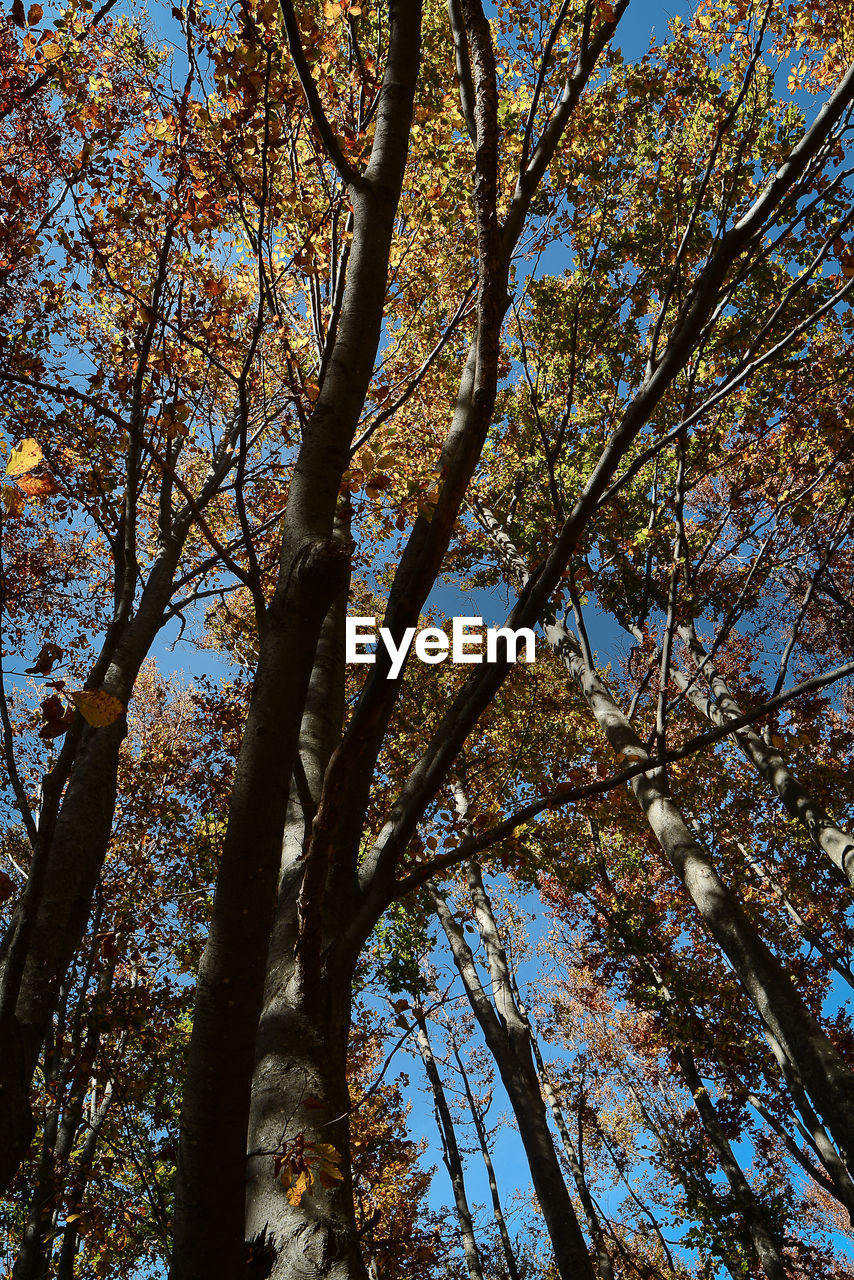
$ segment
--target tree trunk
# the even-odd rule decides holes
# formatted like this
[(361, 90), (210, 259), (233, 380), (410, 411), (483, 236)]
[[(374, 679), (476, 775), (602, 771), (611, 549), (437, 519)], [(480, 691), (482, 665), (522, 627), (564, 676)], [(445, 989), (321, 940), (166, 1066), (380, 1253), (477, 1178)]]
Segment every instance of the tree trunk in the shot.
[(433, 1096), (438, 1129), (443, 1149), (443, 1155), (452, 1184), (456, 1214), (467, 1268), (470, 1280), (483, 1280), (483, 1272), (470, 1209), (465, 1187), (464, 1172), (453, 1121), (438, 1068), (435, 1061), (428, 1036), (423, 1010), (415, 1007), (416, 1029), (416, 1039)]
[(710, 1143), (729, 1184), (734, 1200), (743, 1219), (754, 1250), (768, 1280), (786, 1280), (787, 1274), (783, 1260), (781, 1246), (773, 1230), (762, 1205), (757, 1199), (740, 1166), (722, 1127), (712, 1100), (700, 1077), (692, 1053), (687, 1049), (681, 1049), (677, 1056), (682, 1073)]
[(469, 1080), (458, 1046), (452, 1042), (454, 1056), (463, 1084), (469, 1108), (476, 1130), (481, 1154), (487, 1174), (493, 1208), (493, 1215), (501, 1239), (509, 1280), (520, 1280), (519, 1270), (502, 1207), (494, 1168), (489, 1148), (484, 1120), (474, 1097)]
[[(111, 834), (115, 807), (119, 751), (127, 729), (124, 715), (115, 724), (98, 729), (84, 725), (60, 804), (58, 795), (46, 805), (38, 831), (28, 883), (3, 942), (0, 975), (0, 1191), (7, 1186), (28, 1149), (34, 1127), (28, 1097), (44, 1039), (51, 1024), (61, 987), (82, 937)], [(162, 550), (152, 570), (137, 612), (117, 645), (101, 685), (127, 706), (141, 667), (160, 628), (170, 596), (181, 540)], [(47, 774), (44, 791), (51, 797), (57, 783)]]
[[(273, 1280), (293, 1276), (363, 1277), (364, 1269), (358, 1246), (349, 1169), (349, 1097), (346, 1081), (346, 1060), (350, 1018), (350, 972), (328, 971), (319, 987), (320, 1001), (308, 999), (301, 987), (297, 963), (302, 862), (330, 757), (340, 738), (344, 712), (344, 635), (347, 595), (346, 583), (323, 624), (299, 737), (302, 787), (292, 786), (285, 829), (279, 898), (268, 957), (264, 1007), (259, 1025), (249, 1121), (249, 1155), (246, 1206), (246, 1241), (257, 1252), (266, 1250)], [(298, 1206), (288, 1200), (289, 1163), (278, 1165), (275, 1158), (291, 1153), (297, 1161), (297, 1143), (304, 1144), (304, 1161), (314, 1180)], [(332, 1148), (337, 1157), (327, 1169), (328, 1186), (321, 1185), (318, 1143)], [(331, 1168), (340, 1167), (343, 1178), (337, 1182)]]
[[(265, 979), (292, 777), (299, 783), (298, 745), (303, 713), (323, 620), (349, 574), (349, 548), (333, 535), (340, 485), (369, 386), (381, 332), (390, 248), (408, 149), (411, 115), (420, 57), (420, 8), (417, 0), (389, 0), (389, 51), (376, 114), (371, 157), (365, 173), (348, 182), (353, 212), (353, 238), (337, 332), (314, 409), (296, 461), (283, 522), (278, 581), (262, 634), (254, 687), (237, 764), (214, 901), (210, 932), (200, 966), (182, 1109), (172, 1270), (174, 1280), (233, 1280), (245, 1263), (246, 1148), (259, 1019), (263, 1015), (277, 1043), (271, 1046), (324, 1087), (332, 1107), (343, 1103), (338, 1083), (326, 1077), (325, 1055), (345, 1083), (343, 1048), (336, 1038), (350, 983), (347, 962), (332, 975), (329, 966), (301, 951), (296, 973), (283, 975), (279, 1008), (264, 1009)], [(287, 878), (278, 906), (280, 935), (320, 948), (326, 941), (310, 925), (299, 931), (303, 875), (319, 878), (321, 900), (326, 876), (309, 849)], [(311, 1024), (311, 998), (329, 999), (327, 1011), (317, 1010), (316, 1028), (334, 1036), (327, 1055), (316, 1039), (301, 1043)], [(287, 1217), (295, 1251), (312, 1223), (312, 1213), (306, 1208)], [(336, 1217), (343, 1191), (319, 1197)], [(342, 889), (336, 908), (344, 911), (351, 884)], [(306, 1274), (307, 1261), (294, 1257), (295, 1275)], [(340, 1219), (354, 1237), (351, 1207)], [(287, 1094), (296, 1104), (301, 1084), (288, 1085)], [(332, 981), (344, 984), (343, 992), (320, 991)], [(268, 1051), (263, 1026), (258, 1043), (261, 1056)]]
[[(654, 835), (716, 942), (727, 957), (770, 1034), (780, 1044), (849, 1165), (854, 1167), (854, 1075), (798, 994), (785, 970), (764, 942), (716, 871), (707, 852), (696, 840), (672, 798), (662, 770), (652, 769), (631, 779), (631, 787)], [(649, 755), (634, 726), (616, 702), (577, 640), (555, 617), (545, 627), (547, 641), (578, 686), (599, 727), (618, 759), (647, 761)], [(491, 512), (481, 506), (477, 513), (493, 539), (503, 562), (517, 579), (527, 580), (527, 568), (514, 544)]]
[(497, 983), (493, 972), (493, 990), (498, 1013), (486, 995), (471, 951), (460, 927), (437, 890), (430, 887), (429, 891), (464, 984), (467, 996), (494, 1059), (511, 1104), (528, 1161), (534, 1187), (551, 1241), (558, 1273), (562, 1280), (596, 1280), (592, 1264), (561, 1169), (548, 1123), (530, 1048), (530, 1041), (525, 1023), (512, 1001), (512, 995), (506, 978)]
[[(278, 971), (280, 986), (275, 996), (267, 1001), (259, 1032), (258, 1061), (253, 1087), (247, 1188), (246, 1233), (251, 1255), (264, 1257), (271, 1280), (362, 1280), (366, 1275), (358, 1244), (350, 1171), (349, 1126), (350, 1101), (346, 1082), (346, 1057), (350, 1018), (350, 991), (346, 977), (329, 973), (323, 1009), (300, 1000), (294, 964), (283, 964)], [(305, 1172), (311, 1184), (295, 1204), (300, 1172)], [(286, 1056), (279, 1051), (286, 1044)]]
[(595, 1243), (597, 1259), (597, 1268), (600, 1280), (614, 1280), (613, 1264), (605, 1242), (605, 1233), (571, 1137), (563, 1111), (551, 1085), (538, 1042), (526, 1010), (520, 998), (514, 976), (513, 987), (517, 1004), (530, 1029), (532, 1051), (537, 1068), (542, 1092), (551, 1111), (563, 1146), (566, 1161), (570, 1168), (591, 1237)]

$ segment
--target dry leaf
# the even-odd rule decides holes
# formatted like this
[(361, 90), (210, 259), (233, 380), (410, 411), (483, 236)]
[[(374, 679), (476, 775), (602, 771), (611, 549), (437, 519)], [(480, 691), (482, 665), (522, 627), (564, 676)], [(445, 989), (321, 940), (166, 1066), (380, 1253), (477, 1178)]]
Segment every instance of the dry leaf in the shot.
[(8, 516), (15, 517), (20, 516), (26, 505), (26, 497), (19, 489), (11, 485), (5, 485), (2, 490), (2, 505), (4, 514)]
[(50, 475), (24, 475), (18, 479), (17, 483), (21, 490), (29, 497), (46, 497), (54, 495), (60, 491), (59, 486)]
[(64, 650), (60, 646), (51, 642), (47, 642), (41, 648), (32, 666), (26, 669), (27, 674), (38, 674), (48, 676), (54, 664), (62, 660)]
[(41, 448), (35, 439), (27, 438), (14, 447), (7, 462), (6, 473), (7, 477), (13, 478), (21, 475), (33, 469), (42, 461), (43, 455)]
[(68, 693), (69, 697), (87, 722), (94, 727), (105, 727), (114, 723), (121, 716), (125, 709), (122, 703), (112, 695), (102, 690), (93, 691), (85, 690)]

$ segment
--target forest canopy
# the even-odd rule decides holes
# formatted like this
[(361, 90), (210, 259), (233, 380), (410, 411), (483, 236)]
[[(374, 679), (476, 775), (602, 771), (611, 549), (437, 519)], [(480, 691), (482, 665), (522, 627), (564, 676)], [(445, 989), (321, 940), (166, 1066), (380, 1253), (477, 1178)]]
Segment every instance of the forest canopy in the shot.
[[(249, 0), (14, 3), (0, 17), (0, 624), (0, 1189), (0, 1273), (9, 1280), (145, 1277), (179, 1280), (841, 1280), (854, 1274), (854, 683), (854, 12), (849, 1), (700, 0), (671, 15), (642, 0)], [(373, 661), (355, 660), (354, 626), (380, 629)], [(465, 639), (476, 618), (490, 629), (478, 663)]]

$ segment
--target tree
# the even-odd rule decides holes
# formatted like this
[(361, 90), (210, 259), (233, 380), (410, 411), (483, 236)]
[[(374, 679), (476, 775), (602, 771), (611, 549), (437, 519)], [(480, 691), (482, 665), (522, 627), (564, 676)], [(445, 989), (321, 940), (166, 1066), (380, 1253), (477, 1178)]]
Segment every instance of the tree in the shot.
[[(171, 1267), (174, 1278), (240, 1275), (249, 1260), (275, 1275), (364, 1276), (351, 1146), (347, 1061), (353, 983), (367, 939), (392, 904), (488, 850), (521, 865), (532, 837), (544, 863), (562, 863), (563, 810), (602, 802), (660, 888), (656, 919), (678, 919), (718, 977), (721, 964), (764, 1074), (776, 1072), (838, 1191), (854, 1153), (854, 1091), (848, 1022), (820, 1007), (841, 932), (821, 919), (846, 867), (850, 821), (779, 755), (818, 703), (845, 753), (850, 708), (835, 689), (853, 668), (836, 660), (850, 612), (850, 402), (851, 186), (846, 147), (854, 97), (850, 13), (792, 12), (775, 2), (706, 4), (632, 65), (615, 44), (630, 0), (515, 7), (489, 19), (480, 2), (294, 5), (285, 0), (228, 11), (176, 9), (184, 46), (172, 69), (137, 24), (109, 15), (62, 17), (47, 38), (7, 31), (19, 66), (4, 129), (41, 113), (53, 123), (24, 149), (30, 238), (2, 357), (17, 450), (9, 455), (3, 539), (7, 651), (20, 653), (37, 617), (46, 641), (30, 670), (42, 679), (39, 741), (25, 695), (3, 701), (4, 748), (28, 877), (4, 938), (0, 990), (0, 1142), (8, 1181), (31, 1141), (31, 1087), (84, 936), (115, 825), (127, 707), (160, 629), (212, 601), (211, 630), (252, 666), (239, 749), (223, 791), (215, 893), (198, 971), (182, 1101)], [(383, 645), (364, 678), (344, 664), (345, 615), (370, 601), (396, 648), (431, 608), (434, 587), (455, 570), (510, 590), (509, 628), (542, 626), (548, 647), (539, 689), (500, 642), (498, 660), (462, 673), (404, 662), (394, 676)], [(586, 593), (635, 643), (626, 669), (608, 681), (588, 639)], [(81, 584), (45, 628), (39, 593), (60, 559), (79, 555)], [(770, 858), (782, 838), (796, 866), (757, 895), (741, 892), (744, 857)], [(557, 1266), (594, 1274), (573, 1206), (559, 1177), (570, 1250)], [(471, 826), (448, 801), (476, 751)], [(517, 729), (532, 706), (553, 723), (530, 747)], [(823, 881), (812, 906), (799, 884), (818, 864)], [(806, 832), (777, 831), (780, 799)], [(746, 781), (727, 741), (741, 744), (754, 771)], [(695, 773), (717, 796), (710, 826)], [(23, 757), (14, 729), (30, 715)]]

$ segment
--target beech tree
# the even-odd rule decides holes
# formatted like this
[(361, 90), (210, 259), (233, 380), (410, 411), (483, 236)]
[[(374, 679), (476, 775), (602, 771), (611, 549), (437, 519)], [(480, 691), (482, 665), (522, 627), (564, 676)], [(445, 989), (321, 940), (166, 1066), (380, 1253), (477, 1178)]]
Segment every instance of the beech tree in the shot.
[[(774, 1), (703, 3), (633, 62), (620, 41), (636, 0), (586, 0), (485, 10), (479, 0), (176, 7), (152, 28), (110, 5), (48, 15), (16, 2), (5, 21), (3, 659), (9, 672), (0, 700), (9, 820), (0, 954), (0, 1175), (15, 1190), (21, 1238), (15, 1275), (73, 1274), (96, 1147), (122, 1096), (125, 1116), (150, 1108), (156, 1048), (109, 1018), (86, 1015), (92, 991), (108, 1007), (116, 976), (148, 991), (131, 937), (132, 904), (103, 897), (112, 859), (128, 858), (142, 884), (169, 875), (199, 908), (150, 918), (173, 1017), (165, 1091), (150, 1118), (158, 1153), (134, 1151), (163, 1265), (176, 1279), (430, 1273), (430, 1229), (404, 1268), (392, 1244), (404, 1209), (387, 1203), (366, 1223), (353, 996), (379, 925), (423, 933), (431, 902), (509, 1095), (559, 1276), (688, 1264), (612, 1243), (562, 1136), (534, 1033), (505, 957), (481, 870), (495, 858), (600, 943), (609, 1000), (628, 991), (675, 1063), (696, 1125), (682, 1147), (668, 1131), (679, 1109), (643, 1116), (723, 1266), (776, 1277), (810, 1265), (732, 1154), (738, 1123), (704, 1092), (704, 1072), (721, 1072), (817, 1185), (847, 1208), (854, 1160), (854, 1049), (837, 983), (849, 983), (853, 20), (848, 5), (793, 9)], [(195, 694), (211, 721), (161, 748), (163, 795), (177, 808), (156, 847), (143, 836), (144, 734), (133, 701), (156, 699), (146, 664), (168, 626), (231, 655), (243, 679)], [(538, 663), (516, 665), (505, 635), (494, 662), (421, 664), (409, 649), (394, 677), (387, 645), (372, 664), (345, 664), (346, 618), (369, 615), (401, 653), (425, 620), (441, 620), (441, 594), (456, 573), (509, 602), (506, 627), (540, 629)], [(489, 1000), (446, 897), (463, 866), (494, 987)], [(404, 1145), (400, 1101), (386, 1093), (388, 1124), (417, 1201), (416, 1151)], [(95, 1058), (126, 1053), (132, 1087)], [(692, 1170), (695, 1148), (725, 1179)], [(607, 617), (609, 655), (590, 632)]]

